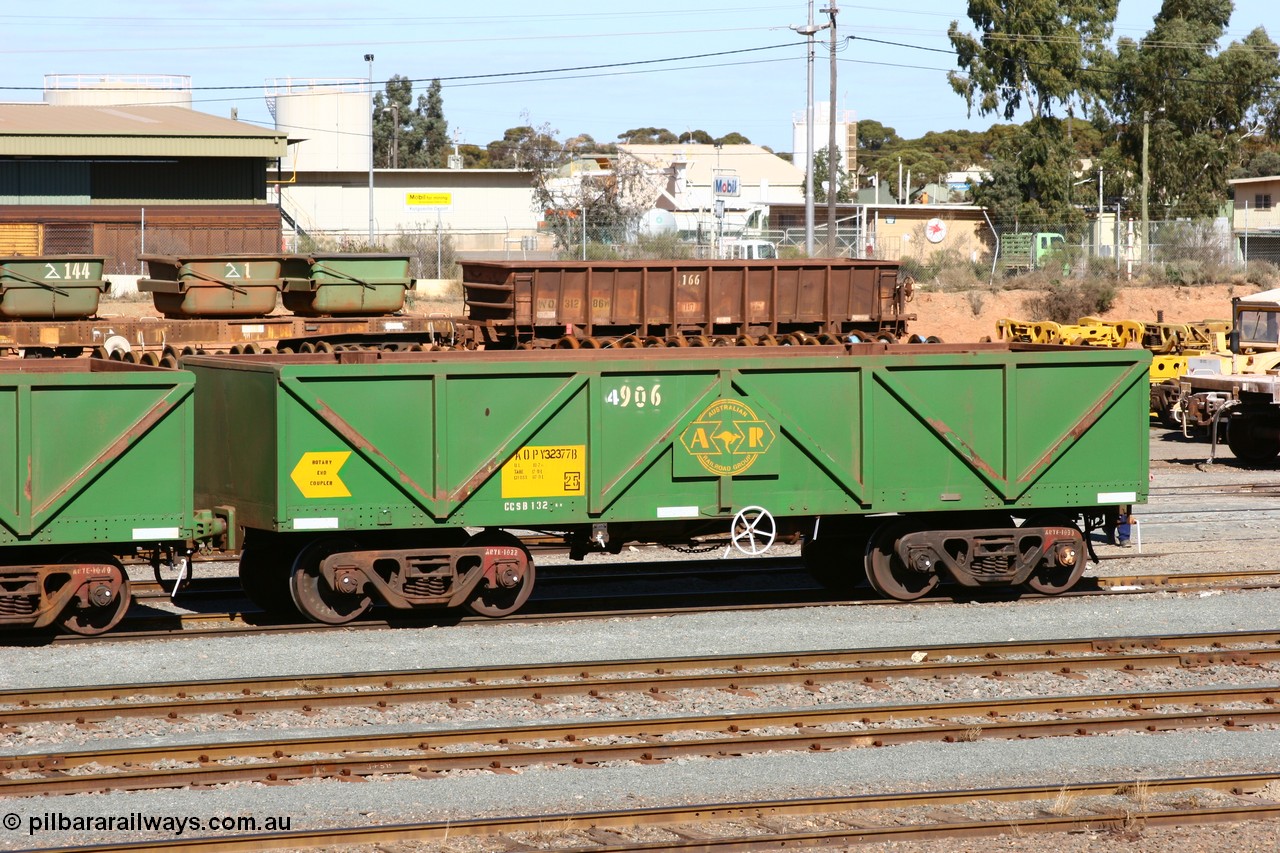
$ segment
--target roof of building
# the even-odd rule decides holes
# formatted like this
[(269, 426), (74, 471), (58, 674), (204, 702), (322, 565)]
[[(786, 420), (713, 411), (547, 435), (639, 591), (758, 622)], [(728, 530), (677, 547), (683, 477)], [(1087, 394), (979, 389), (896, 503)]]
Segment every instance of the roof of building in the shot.
[(1259, 182), (1271, 182), (1280, 181), (1280, 175), (1272, 175), (1270, 176), (1264, 176), (1247, 178), (1233, 179), (1228, 181), (1229, 185), (1241, 184)]
[(111, 156), (170, 157), (179, 156), (276, 158), (285, 155), (287, 133), (175, 106), (108, 106), (29, 104), (0, 104), (0, 156)]
[(667, 145), (645, 144), (618, 144), (618, 150), (663, 168), (674, 163), (686, 163), (684, 173), (689, 182), (700, 185), (710, 185), (716, 173), (734, 173), (756, 185), (762, 179), (775, 186), (794, 186), (804, 183), (804, 171), (761, 146), (746, 144), (728, 144), (721, 146), (709, 144), (681, 144)]

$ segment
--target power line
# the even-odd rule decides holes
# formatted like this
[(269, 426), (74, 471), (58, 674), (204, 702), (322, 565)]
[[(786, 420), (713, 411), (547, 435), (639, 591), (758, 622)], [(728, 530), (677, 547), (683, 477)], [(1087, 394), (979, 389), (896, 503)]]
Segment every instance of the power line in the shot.
[[(627, 68), (673, 62), (737, 55), (762, 51), (804, 47), (800, 41), (779, 44), (644, 60), (542, 69), (527, 71), (503, 72), (487, 74), (416, 78), (397, 78), (403, 82), (416, 83), (431, 82), (435, 80), (457, 84), (469, 81), (508, 79), (551, 74), (570, 74), (576, 72)], [(191, 87), (183, 91), (204, 92), (260, 90), (261, 86), (236, 85)], [(355, 78), (338, 81), (327, 82), (315, 81), (308, 88), (317, 89), (351, 86)], [(145, 87), (125, 86), (121, 87), (95, 87), (95, 91), (155, 91)], [(44, 91), (44, 87), (0, 86), (0, 91)], [(389, 80), (373, 81), (384, 87)], [(573, 77), (552, 79), (578, 79)]]

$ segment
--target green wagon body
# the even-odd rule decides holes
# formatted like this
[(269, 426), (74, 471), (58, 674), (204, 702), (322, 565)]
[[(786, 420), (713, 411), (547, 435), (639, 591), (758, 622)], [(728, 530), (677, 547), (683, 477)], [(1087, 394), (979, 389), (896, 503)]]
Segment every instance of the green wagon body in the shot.
[(863, 344), (854, 346), (566, 351), (387, 353), (360, 351), (288, 356), (190, 357), (183, 362), (197, 377), (196, 504), (233, 506), (247, 534), (239, 572), (248, 596), (270, 611), (296, 608), (319, 622), (346, 623), (380, 600), (398, 608), (464, 606), (487, 617), (511, 614), (528, 599), (535, 575), (532, 556), (511, 530), (555, 531), (578, 558), (638, 540), (673, 544), (728, 540), (756, 554), (779, 534), (804, 540), (806, 560), (817, 573), (829, 564), (842, 584), (862, 572), (879, 592), (905, 601), (927, 593), (945, 574), (968, 586), (1019, 585), (1054, 594), (1074, 586), (1088, 562), (1078, 522), (1146, 499), (1147, 352), (1012, 345), (926, 346)]
[(282, 270), (287, 255), (265, 255), (233, 254), (190, 257), (145, 254), (138, 257), (147, 263), (150, 277), (139, 280), (138, 287), (141, 292), (150, 292), (156, 309), (169, 318), (237, 318), (266, 316), (276, 308), (283, 285)]
[(0, 320), (77, 320), (93, 316), (97, 312), (101, 295), (109, 289), (109, 284), (103, 280), (104, 258), (84, 255), (62, 255), (58, 256), (20, 256), (0, 257)]
[(6, 567), (0, 571), (6, 582), (0, 595), (0, 624), (43, 625), (55, 621), (84, 585), (109, 578), (127, 597), (127, 586), (111, 566), (111, 557), (132, 553), (137, 547), (191, 539), (200, 532), (193, 529), (193, 376), (188, 372), (151, 369), (107, 360), (57, 360), (0, 363), (0, 554)]
[(197, 461), (197, 504), (234, 504), (245, 527), (279, 532), (474, 527), (542, 528), (595, 523), (727, 519), (746, 505), (762, 506), (778, 517), (1105, 506), (1143, 501), (1147, 488), (1145, 352), (992, 345), (955, 347), (863, 346), (758, 350), (476, 353), (370, 354), (188, 359), (185, 365), (197, 375), (197, 440), (201, 448), (226, 446), (227, 453), (201, 453)]
[(282, 299), (285, 309), (300, 316), (336, 316), (389, 314), (402, 310), (406, 291), (410, 284), (408, 256), (366, 253), (314, 254), (285, 261), (285, 281)]

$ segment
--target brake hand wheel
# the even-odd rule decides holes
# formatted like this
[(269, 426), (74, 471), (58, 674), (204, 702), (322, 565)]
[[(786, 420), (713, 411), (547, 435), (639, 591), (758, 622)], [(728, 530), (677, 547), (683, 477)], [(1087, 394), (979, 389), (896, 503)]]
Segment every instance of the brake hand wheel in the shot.
[(748, 506), (739, 511), (734, 517), (731, 528), (731, 547), (746, 555), (751, 556), (765, 553), (772, 545), (776, 536), (776, 525), (773, 515), (761, 506)]

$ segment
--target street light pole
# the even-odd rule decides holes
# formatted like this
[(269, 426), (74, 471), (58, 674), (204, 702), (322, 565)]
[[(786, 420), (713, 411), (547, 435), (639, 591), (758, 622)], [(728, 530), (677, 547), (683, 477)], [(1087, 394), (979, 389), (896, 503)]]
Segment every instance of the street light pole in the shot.
[(369, 248), (372, 249), (374, 234), (374, 223), (375, 219), (374, 208), (374, 135), (373, 130), (374, 126), (373, 115), (374, 93), (373, 86), (374, 82), (373, 69), (374, 54), (368, 53), (364, 55), (364, 59), (368, 64), (368, 83), (370, 102), (368, 113), (370, 120), (370, 133), (369, 150), (370, 158), (368, 178), (368, 206), (369, 210), (368, 233), (368, 240)]
[(807, 84), (806, 107), (806, 142), (805, 185), (805, 238), (806, 256), (814, 255), (814, 204), (813, 191), (814, 129), (814, 103), (813, 98), (815, 46), (814, 35), (823, 28), (814, 25), (814, 1), (808, 0), (808, 23), (804, 27), (792, 26), (791, 29), (807, 38)]

